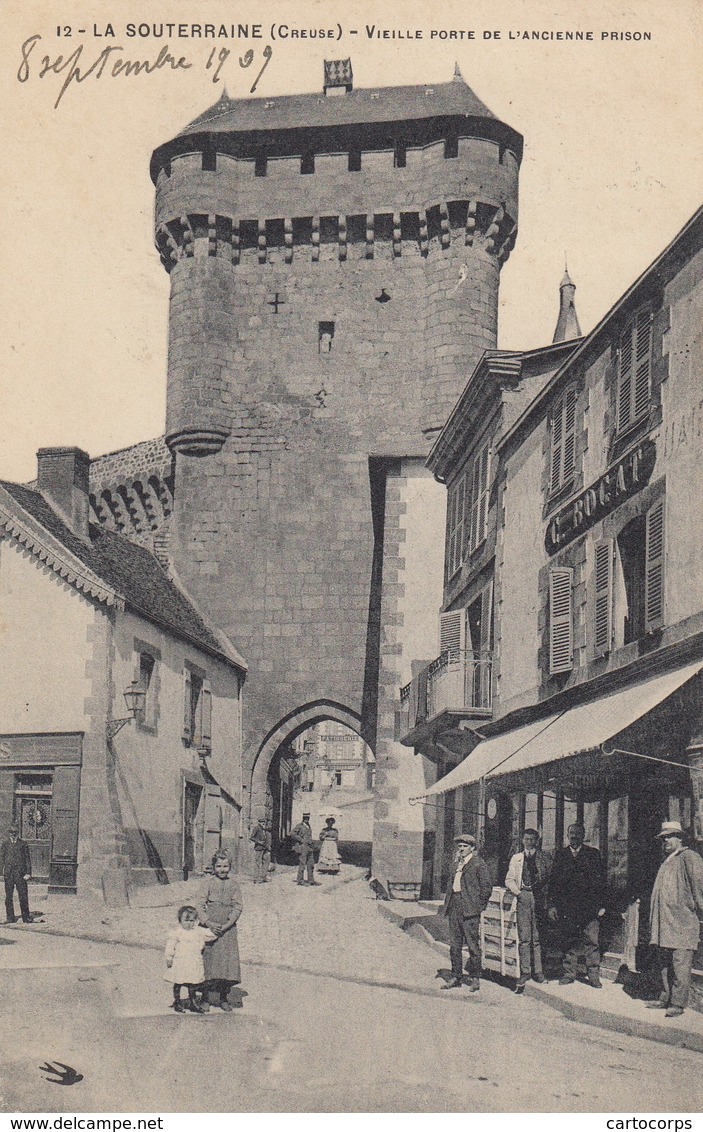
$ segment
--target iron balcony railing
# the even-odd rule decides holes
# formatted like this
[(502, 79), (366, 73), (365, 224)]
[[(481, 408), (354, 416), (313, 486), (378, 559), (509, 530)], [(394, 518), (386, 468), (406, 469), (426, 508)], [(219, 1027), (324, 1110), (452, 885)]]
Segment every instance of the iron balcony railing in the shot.
[(427, 719), (432, 718), (445, 710), (471, 710), (490, 713), (492, 704), (492, 655), (486, 652), (478, 653), (473, 651), (452, 648), (444, 652), (430, 664), (427, 673)]

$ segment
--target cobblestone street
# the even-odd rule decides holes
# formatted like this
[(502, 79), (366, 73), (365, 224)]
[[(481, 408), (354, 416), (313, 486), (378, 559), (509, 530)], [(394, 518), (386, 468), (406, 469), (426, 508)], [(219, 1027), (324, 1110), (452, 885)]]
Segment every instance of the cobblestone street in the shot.
[[(359, 870), (346, 866), (339, 878), (323, 878), (320, 888), (297, 888), (291, 870), (280, 870), (269, 885), (243, 885), (245, 908), (241, 921), (244, 1008), (230, 1015), (176, 1016), (169, 1008), (169, 989), (163, 979), (162, 943), (177, 908), (197, 891), (198, 881), (146, 890), (135, 896), (142, 905), (120, 911), (98, 910), (69, 898), (33, 901), (33, 909), (45, 908), (45, 924), (1, 932), (0, 977), (13, 1025), (3, 1029), (3, 1108), (10, 1111), (484, 1111), (696, 1111), (701, 1107), (700, 1055), (566, 1020), (546, 1005), (484, 979), (478, 996), (464, 990), (443, 994), (438, 972), (447, 962), (425, 944), (406, 935), (382, 916)], [(37, 1069), (48, 1058), (72, 1065), (84, 1079), (70, 1090), (49, 1085)]]

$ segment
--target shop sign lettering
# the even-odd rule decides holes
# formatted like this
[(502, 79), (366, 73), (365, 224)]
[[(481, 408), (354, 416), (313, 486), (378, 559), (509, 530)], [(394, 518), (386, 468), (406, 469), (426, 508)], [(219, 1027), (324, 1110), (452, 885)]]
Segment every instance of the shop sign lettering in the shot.
[(545, 537), (545, 547), (550, 556), (578, 537), (644, 486), (652, 474), (656, 457), (656, 447), (653, 441), (645, 440), (635, 449), (622, 458), (581, 494), (566, 504), (552, 519), (548, 525)]

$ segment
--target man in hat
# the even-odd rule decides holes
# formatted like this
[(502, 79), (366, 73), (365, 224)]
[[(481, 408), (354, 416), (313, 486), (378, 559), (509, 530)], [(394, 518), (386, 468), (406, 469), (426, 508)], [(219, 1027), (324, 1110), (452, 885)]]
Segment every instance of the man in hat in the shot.
[[(302, 885), (306, 883), (312, 886), (320, 884), (314, 878), (314, 863), (313, 836), (310, 821), (310, 812), (302, 814), (302, 820), (291, 832), (294, 852), (299, 855), (299, 862), (297, 874), (297, 884)], [(304, 878), (307, 871), (307, 883)]]
[(541, 939), (545, 914), (546, 890), (549, 868), (546, 856), (538, 847), (539, 835), (536, 830), (527, 828), (523, 835), (523, 851), (515, 854), (511, 859), (505, 881), (505, 888), (517, 898), (517, 927), (519, 946), (520, 974), (515, 988), (519, 994), (531, 977), (538, 983), (544, 982), (541, 949)]
[(465, 941), (469, 951), (468, 971), (470, 991), (479, 991), (482, 960), (479, 936), (480, 916), (490, 900), (492, 885), (487, 866), (476, 850), (476, 841), (473, 835), (461, 833), (454, 837), (455, 851), (442, 913), (449, 918), (450, 956), (453, 976), (442, 989), (450, 989), (462, 986), (462, 948)]
[(249, 839), (254, 848), (255, 860), (254, 883), (264, 883), (267, 878), (267, 863), (266, 859), (267, 849), (267, 835), (263, 822), (258, 817), (250, 832)]
[(17, 889), (22, 920), (26, 923), (32, 922), (29, 906), (27, 882), (31, 875), (31, 863), (28, 845), (19, 837), (19, 826), (14, 821), (9, 827), (7, 837), (0, 846), (0, 873), (4, 874), (6, 919), (9, 924), (17, 921), (14, 909), (14, 889)]
[(649, 1006), (666, 1010), (666, 1017), (677, 1017), (683, 1013), (688, 1001), (693, 958), (699, 943), (700, 921), (703, 917), (703, 861), (698, 853), (683, 844), (684, 832), (679, 822), (665, 821), (658, 836), (662, 842), (664, 858), (656, 877), (651, 897), (650, 916), (651, 943), (657, 946), (663, 988), (659, 1000)]
[(574, 823), (567, 829), (568, 845), (558, 850), (555, 855), (549, 882), (549, 919), (560, 926), (563, 949), (563, 973), (559, 984), (572, 984), (576, 979), (579, 955), (584, 955), (589, 986), (601, 989), (599, 936), (600, 920), (605, 913), (605, 877), (601, 855), (596, 848), (585, 844), (585, 830), (582, 824)]

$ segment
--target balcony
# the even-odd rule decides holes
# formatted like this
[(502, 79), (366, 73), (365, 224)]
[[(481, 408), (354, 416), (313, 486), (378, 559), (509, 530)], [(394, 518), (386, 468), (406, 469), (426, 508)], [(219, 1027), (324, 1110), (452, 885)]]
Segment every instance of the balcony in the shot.
[(412, 681), (401, 689), (398, 736), (403, 745), (414, 746), (424, 739), (431, 739), (436, 728), (434, 724), (444, 727), (455, 717), (457, 722), (461, 719), (490, 718), (492, 713), (492, 655), (486, 652), (476, 653), (472, 651), (452, 648), (444, 652), (430, 663), (421, 668)]

